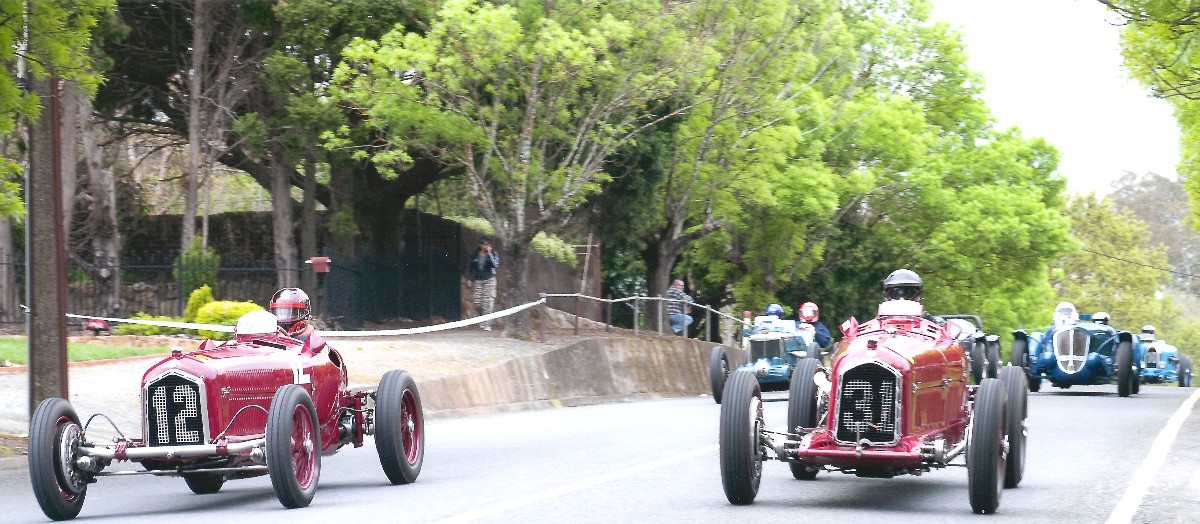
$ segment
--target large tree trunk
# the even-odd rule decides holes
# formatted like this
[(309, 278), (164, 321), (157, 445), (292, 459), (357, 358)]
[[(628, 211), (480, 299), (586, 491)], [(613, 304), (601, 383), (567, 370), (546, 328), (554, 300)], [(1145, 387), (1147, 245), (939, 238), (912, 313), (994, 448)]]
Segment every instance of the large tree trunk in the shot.
[(75, 205), (77, 190), (77, 151), (79, 118), (78, 118), (80, 91), (76, 83), (71, 81), (65, 81), (61, 83), (60, 108), (60, 124), (59, 128), (60, 142), (59, 150), (62, 181), (62, 217), (67, 245), (70, 246), (69, 240), (71, 236), (73, 212)]
[[(502, 246), (500, 265), (497, 278), (498, 288), (497, 305), (496, 310), (519, 305), (536, 300), (537, 296), (528, 286), (529, 259), (531, 255), (530, 242), (518, 239), (508, 240), (501, 239)], [(520, 337), (531, 333), (533, 328), (531, 309), (505, 318), (506, 334)]]
[(272, 154), (271, 162), (272, 178), (271, 188), (274, 247), (278, 288), (298, 286), (297, 271), (298, 258), (294, 236), (295, 223), (293, 218), (289, 179), (290, 170), (285, 162), (283, 147), (274, 142), (271, 146)]
[(23, 320), (23, 314), (19, 307), (19, 296), (17, 286), (17, 267), (18, 261), (15, 256), (12, 219), (5, 217), (0, 217), (0, 320), (7, 322), (17, 322)]
[(91, 117), (91, 103), (83, 93), (78, 93), (79, 105), (78, 117), (90, 192), (90, 207), (87, 221), (94, 266), (92, 276), (95, 287), (95, 314), (101, 316), (118, 316), (121, 312), (120, 301), (121, 281), (120, 234), (117, 225), (116, 190), (116, 179), (113, 169), (104, 163), (104, 152), (99, 146), (96, 139), (96, 129)]
[(184, 206), (181, 236), (181, 250), (186, 250), (192, 242), (195, 232), (198, 202), (198, 182), (203, 161), (202, 156), (204, 152), (202, 145), (203, 127), (203, 97), (205, 72), (211, 25), (207, 0), (194, 0), (194, 7), (192, 17), (192, 40), (190, 70), (188, 86), (188, 168), (184, 181)]

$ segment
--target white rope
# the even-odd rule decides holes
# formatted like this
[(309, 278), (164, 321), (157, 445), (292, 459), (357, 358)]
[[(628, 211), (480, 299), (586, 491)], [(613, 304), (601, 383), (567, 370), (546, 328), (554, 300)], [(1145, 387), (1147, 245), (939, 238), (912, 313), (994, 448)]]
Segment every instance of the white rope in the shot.
[[(529, 308), (545, 303), (547, 299), (543, 298), (536, 301), (512, 307), (507, 309), (476, 317), (447, 323), (411, 328), (386, 330), (350, 331), (335, 331), (319, 330), (318, 333), (324, 338), (339, 338), (408, 335), (454, 329), (472, 325), (514, 314)], [(234, 332), (234, 326), (140, 319), (102, 317), (72, 314), (68, 313), (66, 317), (85, 319), (96, 319), (113, 322), (155, 326), (231, 333)]]

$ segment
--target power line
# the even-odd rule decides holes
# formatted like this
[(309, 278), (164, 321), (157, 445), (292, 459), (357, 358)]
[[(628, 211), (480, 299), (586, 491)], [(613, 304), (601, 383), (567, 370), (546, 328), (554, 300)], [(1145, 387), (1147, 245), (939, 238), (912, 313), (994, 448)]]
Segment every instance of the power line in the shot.
[(1200, 276), (1173, 270), (1150, 265), (1134, 261), (1095, 251), (1089, 249), (1083, 248), (1082, 251), (1124, 262), (1144, 267), (1191, 278), (1200, 278)]

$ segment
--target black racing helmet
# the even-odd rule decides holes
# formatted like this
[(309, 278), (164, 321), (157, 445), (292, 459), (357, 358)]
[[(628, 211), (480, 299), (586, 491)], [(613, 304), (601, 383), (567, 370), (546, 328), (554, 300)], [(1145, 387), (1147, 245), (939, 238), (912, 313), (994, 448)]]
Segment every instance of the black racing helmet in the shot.
[(908, 269), (898, 269), (889, 274), (883, 283), (883, 296), (885, 300), (904, 300), (919, 301), (923, 292), (923, 285), (922, 280), (916, 272)]

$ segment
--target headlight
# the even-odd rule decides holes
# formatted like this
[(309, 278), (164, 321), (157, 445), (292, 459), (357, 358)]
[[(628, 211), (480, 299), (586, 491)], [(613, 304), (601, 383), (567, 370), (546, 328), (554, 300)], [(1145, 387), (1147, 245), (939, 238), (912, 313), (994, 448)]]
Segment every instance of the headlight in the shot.
[(764, 360), (759, 360), (755, 365), (754, 369), (756, 376), (761, 378), (766, 376), (768, 371), (769, 367), (768, 363)]

